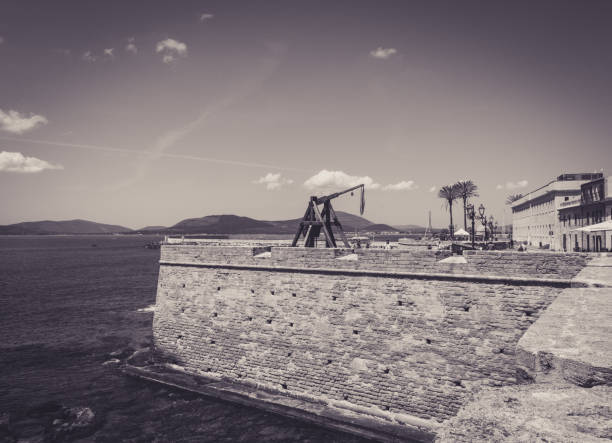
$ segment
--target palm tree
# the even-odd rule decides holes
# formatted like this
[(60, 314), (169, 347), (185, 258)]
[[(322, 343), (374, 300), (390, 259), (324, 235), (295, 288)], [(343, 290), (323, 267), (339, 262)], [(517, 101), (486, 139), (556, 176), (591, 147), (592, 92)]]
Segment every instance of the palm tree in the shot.
[(520, 194), (513, 194), (508, 196), (506, 200), (506, 204), (509, 205), (510, 205), (524, 196), (523, 195), (523, 194), (518, 193)]
[(463, 201), (464, 229), (467, 231), (467, 203), (469, 198), (475, 197), (479, 196), (478, 192), (478, 187), (470, 180), (465, 180), (463, 181), (458, 181), (454, 186), (458, 188), (459, 197), (461, 197)]
[(459, 190), (456, 184), (454, 185), (448, 185), (444, 186), (440, 189), (438, 193), (438, 197), (445, 200), (445, 205), (448, 209), (450, 214), (450, 226), (449, 230), (451, 238), (453, 238), (453, 222), (452, 207), (453, 203), (459, 196)]

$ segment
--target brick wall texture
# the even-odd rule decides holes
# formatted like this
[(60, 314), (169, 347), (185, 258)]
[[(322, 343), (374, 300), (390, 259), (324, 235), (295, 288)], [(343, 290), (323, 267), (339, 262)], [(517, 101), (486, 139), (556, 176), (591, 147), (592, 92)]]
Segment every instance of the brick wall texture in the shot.
[(342, 260), (338, 259), (353, 253), (350, 249), (324, 249), (277, 247), (268, 248), (272, 255), (268, 258), (259, 258), (255, 256), (266, 249), (240, 246), (226, 247), (208, 247), (197, 245), (164, 245), (161, 252), (161, 262), (202, 263), (212, 263), (242, 265), (343, 269), (400, 272), (423, 272), (457, 274), (548, 278), (557, 279), (571, 279), (586, 265), (588, 258), (587, 254), (563, 253), (529, 253), (494, 251), (463, 251), (467, 262), (463, 264), (440, 263), (441, 260), (450, 256), (450, 251), (434, 251), (426, 250), (416, 251), (397, 249), (392, 250), (376, 249), (354, 249), (357, 260)]
[[(156, 309), (153, 326), (156, 349), (190, 372), (221, 378), (295, 396), (313, 398), (323, 402), (334, 401), (441, 421), (455, 414), (470, 393), (481, 386), (496, 386), (515, 383), (515, 347), (522, 334), (562, 290), (551, 286), (395, 278), (391, 276), (370, 276), (274, 271), (274, 266), (310, 268), (342, 268), (396, 271), (443, 272), (436, 262), (443, 257), (433, 252), (358, 251), (358, 260), (337, 260), (351, 251), (292, 248), (272, 248), (270, 258), (255, 258), (263, 250), (243, 247), (215, 247), (164, 245), (162, 250)], [(527, 254), (497, 253), (472, 253), (470, 271), (450, 267), (448, 272), (483, 273), (506, 275), (509, 269), (522, 270), (525, 275), (566, 278), (584, 265), (585, 257), (574, 254), (539, 254), (530, 262)], [(190, 266), (189, 262), (267, 266), (260, 269), (236, 269)]]

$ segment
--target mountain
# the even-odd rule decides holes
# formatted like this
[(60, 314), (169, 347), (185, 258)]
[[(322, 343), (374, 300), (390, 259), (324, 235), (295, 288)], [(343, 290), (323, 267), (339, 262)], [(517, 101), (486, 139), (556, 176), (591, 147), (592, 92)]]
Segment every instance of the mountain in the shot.
[(248, 234), (279, 233), (273, 223), (257, 220), (247, 217), (232, 215), (212, 215), (199, 218), (192, 218), (183, 220), (168, 229), (169, 232), (186, 233), (200, 233), (223, 234)]
[(399, 230), (388, 225), (384, 224), (372, 224), (363, 228), (362, 230), (366, 232), (399, 232)]
[(22, 234), (34, 235), (57, 234), (99, 234), (122, 233), (132, 232), (132, 230), (123, 226), (104, 224), (83, 220), (78, 220), (55, 221), (48, 221), (24, 222), (15, 224), (0, 226), (0, 235), (13, 235)]
[[(372, 222), (362, 217), (341, 211), (336, 211), (336, 214), (344, 230), (348, 232), (351, 231), (358, 231), (373, 224)], [(297, 219), (294, 219), (278, 221), (267, 221), (272, 224), (278, 229), (275, 233), (295, 233), (302, 218)]]
[[(299, 226), (300, 219), (295, 219), (275, 221), (263, 221), (241, 216), (231, 215), (212, 215), (204, 217), (184, 219), (164, 231), (168, 233), (177, 233), (192, 234), (197, 233), (220, 234), (294, 234)], [(346, 212), (338, 211), (336, 214), (345, 231), (351, 231), (360, 230), (368, 226), (373, 225), (369, 220)]]
[[(95, 234), (128, 233), (200, 234), (294, 234), (297, 230), (301, 219), (297, 219), (274, 221), (263, 221), (236, 215), (210, 215), (202, 217), (185, 219), (170, 227), (156, 226), (148, 226), (136, 231), (120, 226), (103, 224), (82, 220), (24, 222), (0, 227), (0, 235), (39, 234)], [(336, 214), (345, 231), (348, 232), (364, 230), (373, 232), (388, 231), (396, 230), (388, 225), (374, 224), (365, 218), (338, 210)]]

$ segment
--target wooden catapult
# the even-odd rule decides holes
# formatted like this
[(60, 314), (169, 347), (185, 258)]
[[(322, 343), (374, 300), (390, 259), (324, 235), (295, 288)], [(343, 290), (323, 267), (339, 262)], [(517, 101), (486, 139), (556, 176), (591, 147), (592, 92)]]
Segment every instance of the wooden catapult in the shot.
[[(305, 240), (304, 247), (316, 247), (316, 242), (322, 230), (325, 237), (326, 247), (331, 248), (337, 248), (337, 243), (331, 226), (335, 226), (346, 248), (350, 247), (341, 225), (331, 204), (331, 200), (349, 192), (353, 195), (353, 191), (361, 189), (360, 208), (360, 215), (363, 215), (365, 206), (364, 191), (364, 183), (345, 190), (321, 197), (311, 196), (308, 205), (307, 209), (292, 242), (292, 247), (297, 246), (298, 241), (303, 234)], [(319, 211), (319, 205), (323, 205), (323, 209)]]

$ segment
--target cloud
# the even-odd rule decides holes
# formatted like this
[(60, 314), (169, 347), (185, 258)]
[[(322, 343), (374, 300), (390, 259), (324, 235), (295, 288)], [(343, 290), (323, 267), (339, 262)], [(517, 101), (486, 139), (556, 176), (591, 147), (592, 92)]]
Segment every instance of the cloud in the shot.
[(352, 187), (363, 183), (368, 189), (378, 189), (381, 185), (368, 176), (352, 176), (342, 171), (329, 171), (324, 169), (308, 179), (304, 182), (304, 186), (308, 189), (313, 189), (325, 187)]
[(177, 56), (187, 57), (187, 45), (184, 43), (167, 37), (167, 39), (160, 41), (156, 44), (156, 53), (163, 53), (162, 61), (165, 63), (169, 63), (173, 62)]
[(398, 52), (395, 48), (386, 48), (378, 47), (377, 49), (373, 50), (370, 52), (370, 56), (377, 59), (388, 59), (392, 56)]
[(114, 53), (113, 55), (114, 48), (105, 48), (103, 51), (105, 57), (112, 59), (114, 58)]
[(32, 130), (37, 126), (46, 124), (48, 121), (44, 116), (33, 114), (26, 116), (16, 111), (12, 110), (5, 112), (0, 108), (0, 129), (10, 133), (19, 134)]
[(429, 190), (430, 193), (435, 192), (437, 190), (437, 186), (433, 185), (435, 186), (430, 187)]
[(84, 52), (81, 58), (84, 61), (92, 63), (96, 61), (99, 58), (93, 54), (92, 51), (87, 51), (85, 52)]
[(385, 185), (382, 189), (382, 190), (389, 191), (394, 191), (413, 190), (417, 188), (418, 187), (413, 180), (408, 180), (410, 181), (401, 181), (395, 184), (391, 184)]
[(497, 190), (505, 189), (510, 190), (518, 189), (520, 188), (524, 188), (528, 186), (528, 181), (526, 180), (522, 180), (515, 182), (509, 181), (505, 183), (505, 185), (498, 184), (496, 187)]
[(19, 152), (12, 152), (2, 151), (0, 154), (0, 172), (33, 173), (41, 172), (44, 170), (59, 169), (63, 169), (63, 166), (56, 164), (52, 164), (46, 161), (33, 157), (27, 157)]
[(130, 52), (134, 54), (135, 54), (139, 51), (138, 50), (135, 44), (135, 38), (131, 37), (127, 39), (128, 42), (124, 49), (125, 49), (126, 52)]
[(213, 18), (214, 16), (214, 14), (208, 13), (202, 13), (200, 16), (200, 22), (204, 22)]
[(294, 180), (283, 178), (280, 173), (269, 173), (261, 177), (257, 180), (253, 181), (254, 184), (265, 184), (267, 190), (273, 190), (280, 189), (283, 185), (288, 184), (292, 184)]

